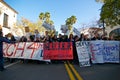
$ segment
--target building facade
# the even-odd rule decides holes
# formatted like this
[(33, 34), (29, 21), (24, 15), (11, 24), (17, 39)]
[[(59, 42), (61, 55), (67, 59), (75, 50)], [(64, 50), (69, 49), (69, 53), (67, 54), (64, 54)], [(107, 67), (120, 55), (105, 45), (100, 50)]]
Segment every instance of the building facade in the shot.
[(17, 17), (18, 12), (11, 7), (5, 2), (3, 1), (5, 0), (0, 0), (0, 25), (2, 32), (3, 30), (4, 35), (5, 35), (12, 32), (13, 29), (12, 29), (15, 25), (16, 27)]
[(108, 36), (107, 34), (108, 37), (112, 36), (116, 37), (120, 37), (120, 25), (116, 26), (115, 26), (111, 28), (112, 27), (106, 27), (106, 29)]
[[(103, 34), (107, 37), (109, 38), (112, 37), (115, 39), (120, 39), (120, 25), (116, 26), (112, 27), (112, 28), (108, 26), (107, 28), (106, 26), (104, 31), (103, 28), (99, 28), (95, 27), (91, 28), (87, 28), (83, 30), (81, 30), (81, 33), (87, 36), (89, 37), (87, 38), (90, 38), (94, 36), (95, 34), (99, 34), (99, 36), (102, 36)], [(104, 32), (105, 32), (105, 33), (104, 34)]]
[[(101, 28), (93, 27), (89, 27), (91, 28), (86, 28), (82, 30), (81, 29), (81, 34), (83, 34), (87, 36), (88, 38), (92, 38), (97, 34), (101, 37), (103, 34), (103, 29)], [(106, 32), (106, 31), (105, 30), (105, 32)]]

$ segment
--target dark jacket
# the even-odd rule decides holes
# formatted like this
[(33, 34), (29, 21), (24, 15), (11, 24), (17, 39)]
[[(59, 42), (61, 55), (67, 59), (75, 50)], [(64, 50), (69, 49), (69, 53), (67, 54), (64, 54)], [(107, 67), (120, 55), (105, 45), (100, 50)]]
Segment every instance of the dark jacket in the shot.
[(3, 54), (3, 42), (9, 43), (13, 43), (11, 41), (4, 37), (0, 37), (0, 56), (4, 55)]

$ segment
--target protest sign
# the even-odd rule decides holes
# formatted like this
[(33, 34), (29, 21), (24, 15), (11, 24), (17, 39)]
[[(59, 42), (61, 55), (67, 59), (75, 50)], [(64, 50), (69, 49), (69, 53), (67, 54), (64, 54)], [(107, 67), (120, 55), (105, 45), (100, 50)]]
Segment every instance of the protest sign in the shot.
[(90, 47), (91, 59), (92, 63), (104, 63), (103, 55), (104, 49), (104, 44), (103, 46), (104, 42), (105, 41), (98, 40), (96, 41), (90, 41)]
[(119, 41), (105, 41), (104, 50), (104, 55), (103, 53), (104, 57), (104, 61), (106, 62), (119, 63), (120, 62), (119, 59), (120, 59), (119, 54), (120, 46), (119, 45)]
[(89, 47), (89, 42), (85, 41), (80, 41), (82, 42), (79, 41), (77, 42), (76, 43), (76, 47), (79, 61), (80, 67), (89, 66), (90, 66), (90, 57), (89, 54), (90, 56), (89, 52), (90, 54)]
[(66, 59), (64, 60), (69, 59), (73, 59), (73, 52), (72, 48), (73, 50), (72, 46), (72, 42), (55, 42), (51, 43), (44, 43), (44, 50), (43, 48), (44, 52), (43, 58), (46, 59), (53, 59), (55, 60)]
[(43, 43), (28, 42), (22, 42), (13, 44), (4, 43), (3, 47), (4, 57), (13, 58), (17, 58), (28, 59), (39, 60), (43, 60)]

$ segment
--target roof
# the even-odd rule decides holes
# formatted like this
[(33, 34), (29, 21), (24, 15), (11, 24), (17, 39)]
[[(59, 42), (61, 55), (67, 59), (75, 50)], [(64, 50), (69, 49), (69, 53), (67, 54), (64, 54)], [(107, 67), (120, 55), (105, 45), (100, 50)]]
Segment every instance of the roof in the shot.
[(0, 0), (0, 2), (7, 6), (8, 7), (16, 13), (18, 14), (18, 12), (9, 5), (3, 0)]
[(95, 30), (99, 31), (104, 30), (102, 28), (92, 27), (88, 29), (91, 30)]

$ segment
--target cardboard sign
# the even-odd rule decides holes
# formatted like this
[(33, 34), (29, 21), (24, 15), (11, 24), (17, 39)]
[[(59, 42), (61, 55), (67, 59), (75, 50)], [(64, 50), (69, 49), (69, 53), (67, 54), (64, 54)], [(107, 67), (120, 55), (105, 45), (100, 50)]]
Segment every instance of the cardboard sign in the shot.
[(53, 59), (57, 60), (64, 59), (73, 59), (73, 53), (72, 42), (55, 42), (51, 43), (45, 43), (44, 46), (44, 53), (43, 58), (46, 59)]

